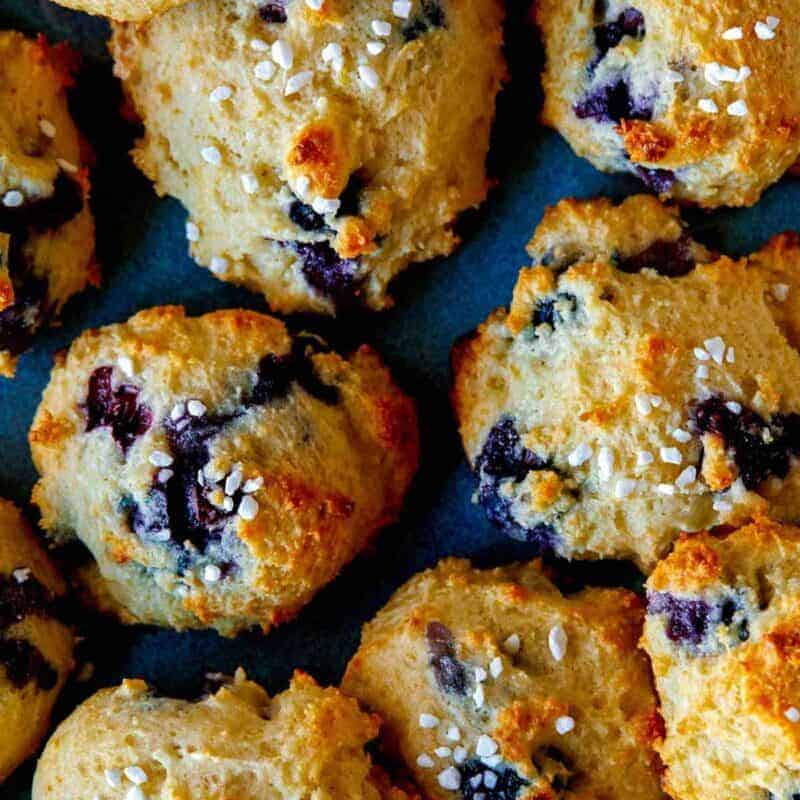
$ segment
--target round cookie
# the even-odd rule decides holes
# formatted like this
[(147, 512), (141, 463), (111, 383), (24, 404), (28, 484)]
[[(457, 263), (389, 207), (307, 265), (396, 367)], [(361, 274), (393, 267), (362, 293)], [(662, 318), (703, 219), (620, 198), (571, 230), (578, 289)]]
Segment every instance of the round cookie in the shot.
[(535, 12), (546, 50), (544, 122), (557, 129), (577, 153), (605, 172), (632, 172), (655, 192), (708, 207), (753, 205), (767, 187), (779, 179), (800, 155), (800, 85), (792, 77), (800, 68), (800, 50), (795, 46), (800, 30), (800, 8), (794, 0), (752, 0), (746, 3), (723, 0), (599, 0), (568, 4), (558, 0), (537, 0)]
[(288, 690), (271, 699), (260, 686), (247, 680), (240, 669), (233, 682), (220, 688), (215, 694), (193, 702), (157, 696), (142, 680), (125, 680), (118, 688), (102, 690), (81, 705), (55, 732), (38, 763), (31, 799), (52, 800), (67, 798), (147, 798), (157, 800), (180, 798), (271, 800), (303, 798), (318, 800), (409, 800), (409, 796), (389, 783), (372, 765), (364, 746), (378, 734), (378, 719), (361, 712), (356, 702), (333, 688), (323, 689), (307, 675), (296, 673)]
[(60, 311), (68, 299), (99, 278), (94, 260), (94, 222), (88, 206), (89, 174), (83, 159), (85, 148), (68, 110), (66, 91), (72, 84), (71, 70), (75, 58), (65, 45), (50, 47), (42, 36), (35, 42), (14, 31), (0, 32), (0, 228), (0, 375), (12, 378), (18, 355), (29, 347), (36, 332)]
[(257, 624), (265, 630), (291, 617), (396, 515), (417, 465), (417, 423), (413, 403), (397, 388), (376, 353), (365, 345), (345, 359), (312, 335), (291, 336), (277, 318), (235, 309), (189, 319), (179, 307), (162, 307), (140, 312), (125, 323), (83, 333), (55, 366), (30, 432), (32, 455), (41, 476), (32, 496), (42, 513), (42, 526), (56, 543), (80, 538), (97, 562), (81, 570), (81, 582), (99, 607), (117, 612), (124, 621), (160, 624), (179, 628), (213, 627), (227, 635)]
[(678, 800), (717, 800), (724, 797), (740, 800), (794, 800), (800, 792), (800, 529), (762, 520), (723, 537), (704, 534), (679, 540), (672, 554), (659, 564), (648, 581), (648, 608), (643, 643), (652, 661), (667, 734), (659, 748), (666, 766), (664, 788)]
[(341, 687), (383, 718), (382, 738), (389, 752), (405, 761), (425, 796), (434, 800), (553, 800), (557, 798), (660, 799), (658, 760), (652, 745), (660, 736), (660, 720), (647, 661), (637, 647), (643, 616), (642, 602), (632, 593), (622, 589), (587, 589), (566, 598), (544, 575), (538, 562), (480, 572), (464, 560), (449, 559), (411, 579), (363, 630), (361, 646), (348, 667)]
[(34, 753), (48, 728), (51, 711), (73, 665), (73, 639), (71, 631), (59, 618), (59, 604), (65, 592), (63, 581), (36, 541), (25, 519), (12, 503), (0, 499), (0, 718), (3, 724), (0, 733), (0, 781), (5, 780), (17, 766)]
[(56, 0), (61, 5), (90, 14), (105, 16), (115, 20), (124, 21), (144, 21), (175, 6), (180, 5), (188, 0)]
[(503, 5), (497, 0), (376, 0), (367, 3), (337, 0), (254, 3), (249, 0), (199, 0), (155, 18), (145, 25), (117, 25), (111, 46), (117, 70), (146, 128), (132, 156), (160, 193), (178, 197), (190, 211), (187, 233), (194, 258), (218, 276), (264, 294), (273, 309), (282, 312), (307, 311), (330, 313), (358, 304), (378, 310), (390, 305), (387, 284), (409, 264), (450, 253), (459, 240), (451, 225), (460, 212), (483, 202), (487, 187), (484, 165), (496, 93), (504, 74), (501, 25)]
[(737, 262), (725, 257), (704, 264), (712, 255), (692, 242), (674, 209), (662, 208), (654, 198), (632, 197), (616, 208), (607, 201), (564, 201), (550, 211), (528, 247), (535, 266), (521, 270), (510, 311), (498, 310), (473, 334), (454, 348), (454, 403), (466, 452), (479, 480), (478, 497), (489, 517), (511, 535), (567, 558), (631, 558), (647, 572), (681, 532), (740, 524), (756, 514), (768, 512), (784, 520), (800, 517), (800, 354), (800, 240), (795, 233), (776, 237), (761, 251)]

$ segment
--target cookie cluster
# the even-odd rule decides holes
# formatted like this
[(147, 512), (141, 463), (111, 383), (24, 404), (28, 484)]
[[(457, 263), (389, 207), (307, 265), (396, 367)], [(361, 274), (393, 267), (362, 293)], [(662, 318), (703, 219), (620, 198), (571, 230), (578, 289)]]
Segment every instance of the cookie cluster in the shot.
[[(288, 689), (272, 697), (239, 668), (234, 677), (211, 673), (197, 697), (167, 697), (138, 677), (101, 690), (71, 709), (49, 739), (35, 769), (31, 800), (748, 800), (800, 799), (800, 528), (800, 234), (787, 231), (738, 259), (702, 243), (671, 199), (706, 207), (751, 205), (800, 158), (799, 8), (796, 1), (535, 0), (532, 11), (545, 51), (543, 118), (599, 169), (634, 174), (653, 192), (618, 201), (564, 199), (547, 211), (531, 238), (511, 302), (453, 345), (451, 399), (479, 505), (492, 525), (527, 546), (531, 561), (484, 569), (450, 557), (408, 579), (365, 627), (338, 687), (324, 688), (298, 669)], [(337, 347), (307, 328), (265, 313), (235, 309), (194, 316), (166, 304), (84, 333), (58, 354), (28, 434), (38, 478), (31, 497), (50, 555), (16, 506), (0, 502), (0, 782), (41, 746), (60, 693), (75, 669), (87, 611), (113, 623), (260, 635), (293, 618), (381, 533), (388, 548), (418, 466), (421, 448), (417, 406), (370, 344)], [(390, 283), (404, 268), (454, 251), (458, 215), (487, 199), (486, 161), (497, 93), (506, 77), (500, 0), (64, 0), (64, 5), (112, 19), (112, 67), (142, 128), (131, 157), (158, 192), (183, 202), (190, 254), (214, 275), (262, 293), (273, 310), (347, 316), (391, 306)], [(12, 376), (19, 356), (76, 292), (97, 281), (89, 175), (93, 160), (70, 115), (67, 94), (80, 68), (72, 51), (6, 31), (0, 39), (0, 374)], [(630, 560), (643, 574), (637, 590), (615, 586), (609, 569), (597, 585), (570, 561)]]

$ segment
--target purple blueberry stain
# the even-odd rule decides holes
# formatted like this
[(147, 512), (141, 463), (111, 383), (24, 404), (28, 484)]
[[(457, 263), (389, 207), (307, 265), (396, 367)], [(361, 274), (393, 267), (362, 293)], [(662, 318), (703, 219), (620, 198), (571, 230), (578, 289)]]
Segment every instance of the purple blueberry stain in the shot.
[(677, 177), (672, 170), (652, 168), (637, 165), (634, 169), (635, 174), (645, 185), (648, 189), (657, 194), (665, 194), (671, 191), (677, 181)]
[(412, 42), (432, 30), (446, 27), (446, 18), (442, 6), (438, 0), (422, 0), (421, 9), (402, 28), (401, 32), (405, 42)]
[(620, 75), (611, 80), (593, 87), (573, 107), (574, 112), (579, 119), (592, 119), (601, 123), (618, 123), (624, 120), (637, 120), (648, 121), (652, 120), (655, 108), (655, 95), (633, 96), (628, 75)]
[(300, 259), (302, 273), (307, 283), (322, 294), (333, 299), (336, 303), (353, 303), (360, 284), (358, 276), (359, 264), (357, 260), (343, 259), (337, 254), (328, 241), (310, 242), (297, 241), (289, 244)]
[(560, 293), (552, 297), (545, 298), (538, 301), (534, 310), (532, 322), (535, 329), (541, 325), (547, 325), (554, 329), (565, 322), (568, 317), (576, 312), (578, 307), (577, 297), (569, 293)]
[(510, 500), (501, 493), (501, 483), (509, 480), (519, 484), (531, 471), (549, 469), (547, 462), (522, 445), (516, 426), (511, 418), (505, 417), (492, 428), (476, 461), (475, 471), (479, 478), (478, 499), (490, 521), (512, 538), (532, 543), (540, 554), (556, 550), (558, 538), (554, 526), (548, 523), (539, 523), (531, 528), (522, 527), (514, 518)]
[(13, 574), (0, 577), (0, 630), (0, 663), (4, 667), (8, 680), (17, 688), (23, 688), (33, 681), (40, 690), (48, 691), (56, 685), (58, 677), (57, 671), (50, 665), (40, 650), (29, 641), (7, 635), (6, 629), (30, 616), (45, 618), (59, 616), (56, 599), (53, 593), (27, 571), (18, 576), (18, 571), (14, 570)]
[(800, 415), (795, 413), (775, 415), (767, 420), (750, 408), (730, 404), (721, 397), (713, 396), (694, 404), (690, 415), (692, 431), (698, 434), (713, 434), (720, 437), (737, 465), (742, 482), (748, 490), (756, 490), (763, 481), (770, 477), (786, 478), (793, 458), (800, 455)]
[(597, 61), (602, 60), (610, 50), (618, 46), (626, 36), (640, 41), (646, 34), (645, 19), (642, 13), (637, 8), (629, 8), (622, 11), (616, 19), (597, 25), (594, 29), (594, 35), (595, 43), (598, 53)]
[(465, 665), (457, 659), (456, 653), (455, 642), (452, 632), (441, 622), (433, 621), (428, 624), (426, 632), (427, 647), (430, 658), (429, 662), (435, 676), (437, 684), (442, 692), (462, 697), (466, 695), (469, 681)]
[(136, 387), (125, 383), (113, 388), (113, 366), (103, 366), (94, 370), (90, 377), (85, 408), (87, 419), (87, 432), (103, 427), (110, 427), (113, 438), (125, 453), (140, 436), (147, 432), (152, 423), (152, 413), (148, 407), (138, 401), (140, 390)]
[(750, 625), (745, 604), (741, 596), (735, 593), (729, 593), (726, 597), (712, 601), (701, 598), (678, 597), (668, 592), (649, 592), (647, 599), (647, 615), (663, 615), (665, 619), (665, 634), (670, 641), (696, 652), (701, 649), (712, 651), (716, 648), (707, 646), (708, 637), (721, 625), (727, 629), (734, 643), (741, 643), (747, 641), (750, 635)]
[(269, 24), (282, 24), (287, 22), (287, 11), (284, 3), (280, 2), (269, 2), (258, 6), (258, 13), (261, 20)]
[(616, 268), (625, 273), (637, 273), (644, 269), (651, 269), (666, 277), (679, 277), (687, 274), (695, 268), (696, 264), (693, 253), (693, 241), (688, 233), (683, 232), (677, 240), (658, 240), (641, 252), (623, 259), (616, 254), (612, 259)]
[(0, 206), (0, 231), (9, 235), (5, 260), (14, 293), (14, 303), (0, 311), (0, 348), (15, 357), (30, 347), (36, 332), (44, 326), (53, 313), (53, 305), (47, 302), (48, 281), (35, 275), (33, 267), (25, 253), (25, 245), (32, 233), (39, 233), (59, 228), (78, 214), (83, 209), (83, 195), (78, 183), (60, 171), (54, 183), (54, 189), (50, 196), (37, 199), (26, 198), (19, 206)]
[(530, 783), (521, 777), (513, 768), (503, 765), (492, 767), (487, 766), (484, 762), (478, 759), (469, 759), (459, 769), (461, 778), (460, 789), (461, 796), (466, 800), (516, 800), (521, 789)]
[(306, 232), (318, 232), (326, 229), (326, 223), (324, 217), (315, 211), (310, 205), (306, 204), (299, 200), (294, 200), (289, 207), (288, 215), (292, 222)]

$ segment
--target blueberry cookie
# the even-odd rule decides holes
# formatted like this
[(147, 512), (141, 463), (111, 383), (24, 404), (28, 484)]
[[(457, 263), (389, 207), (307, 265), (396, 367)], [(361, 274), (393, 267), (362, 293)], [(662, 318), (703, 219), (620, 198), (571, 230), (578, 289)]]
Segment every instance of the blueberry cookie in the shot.
[(0, 32), (0, 375), (12, 378), (18, 356), (29, 347), (36, 332), (61, 310), (66, 301), (98, 278), (94, 258), (94, 224), (87, 202), (89, 189), (88, 174), (81, 156), (84, 146), (68, 110), (66, 90), (71, 84), (70, 53), (64, 46), (49, 47), (42, 37), (35, 42), (14, 31)]
[(96, 560), (80, 570), (79, 583), (101, 609), (115, 611), (127, 622), (155, 623), (179, 628), (214, 627), (227, 636), (255, 624), (266, 629), (292, 616), (397, 514), (417, 463), (417, 427), (413, 403), (397, 388), (376, 353), (365, 345), (345, 359), (312, 335), (290, 336), (281, 321), (247, 311), (223, 311), (188, 319), (179, 307), (163, 307), (141, 312), (125, 323), (82, 334), (56, 365), (29, 434), (34, 460), (41, 476), (32, 496), (42, 513), (42, 526), (56, 543), (80, 538)]
[(558, 129), (575, 151), (603, 171), (635, 173), (652, 191), (707, 207), (750, 205), (795, 162), (800, 152), (800, 84), (792, 78), (800, 68), (800, 50), (795, 46), (800, 30), (800, 7), (795, 0), (692, 0), (686, 3), (669, 0), (588, 0), (578, 3), (559, 0), (536, 0), (536, 15), (546, 49), (544, 122)]
[(637, 800), (664, 798), (659, 787), (658, 760), (652, 745), (662, 730), (647, 661), (637, 647), (643, 616), (642, 602), (632, 593), (621, 589), (589, 589), (565, 598), (535, 563), (485, 571), (473, 569), (467, 561), (450, 559), (410, 580), (363, 631), (361, 646), (347, 668), (342, 688), (384, 719), (383, 737), (387, 750), (407, 763), (424, 795), (432, 800), (554, 800), (558, 798), (593, 798)]
[(0, 499), (0, 716), (3, 726), (0, 735), (0, 782), (8, 777), (18, 765), (33, 753), (46, 733), (52, 708), (73, 664), (73, 640), (71, 631), (61, 620), (64, 583), (38, 544), (19, 510), (10, 502)]
[(648, 605), (643, 644), (652, 660), (667, 733), (659, 749), (666, 765), (665, 789), (679, 800), (793, 800), (800, 795), (800, 529), (762, 520), (719, 539), (706, 534), (679, 540), (672, 555), (659, 564), (648, 581)]
[(565, 201), (549, 211), (528, 247), (535, 266), (521, 270), (510, 310), (498, 310), (473, 334), (454, 348), (454, 402), (467, 455), (479, 481), (477, 496), (491, 520), (512, 535), (565, 558), (631, 558), (647, 572), (682, 531), (697, 531), (720, 525), (736, 525), (766, 511), (784, 520), (800, 516), (800, 353), (800, 240), (795, 233), (776, 237), (761, 251), (745, 259), (718, 258), (693, 242), (674, 209), (661, 207), (653, 197), (632, 197), (616, 208), (607, 201)]
[(288, 690), (271, 699), (259, 685), (247, 680), (240, 669), (232, 682), (224, 684), (216, 693), (193, 702), (161, 697), (140, 680), (126, 680), (117, 688), (102, 690), (81, 705), (55, 732), (37, 766), (32, 793), (33, 800), (75, 800), (96, 797), (105, 800), (169, 800), (180, 798), (275, 800), (309, 798), (316, 800), (408, 800), (408, 796), (378, 774), (364, 748), (378, 733), (377, 719), (360, 711), (356, 702), (333, 688), (322, 688), (308, 676), (297, 672)]
[(255, 3), (250, 0), (198, 0), (140, 25), (116, 25), (112, 46), (117, 71), (146, 127), (133, 155), (138, 167), (155, 182), (157, 192), (178, 197), (190, 211), (187, 233), (193, 257), (219, 277), (263, 293), (275, 311), (335, 312), (356, 304), (378, 309), (388, 306), (387, 284), (409, 264), (450, 253), (459, 241), (452, 225), (458, 213), (483, 201), (487, 186), (484, 166), (495, 99), (504, 71), (501, 49), (502, 4), (496, 0), (385, 0), (368, 4), (345, 0), (298, 0)]

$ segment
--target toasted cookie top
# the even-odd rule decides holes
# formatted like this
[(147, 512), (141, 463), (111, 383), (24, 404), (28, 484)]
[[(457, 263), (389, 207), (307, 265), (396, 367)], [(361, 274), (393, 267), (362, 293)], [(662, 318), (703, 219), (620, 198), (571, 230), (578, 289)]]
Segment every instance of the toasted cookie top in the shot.
[(800, 9), (794, 0), (701, 1), (641, 0), (601, 0), (579, 4), (548, 0), (536, 0), (536, 19), (541, 29), (546, 50), (544, 121), (559, 130), (577, 153), (605, 171), (633, 172), (656, 192), (709, 207), (750, 205), (795, 162), (800, 152), (800, 88), (792, 77), (800, 65), (800, 51), (795, 45), (800, 28)]
[(673, 210), (661, 209), (653, 198), (634, 197), (615, 208), (606, 201), (564, 201), (548, 214), (528, 247), (536, 265), (522, 270), (509, 311), (499, 310), (455, 348), (453, 398), (467, 455), (479, 479), (478, 497), (491, 519), (515, 537), (530, 540), (565, 557), (631, 558), (648, 572), (681, 531), (698, 531), (720, 524), (738, 524), (760, 512), (791, 520), (800, 512), (800, 476), (793, 459), (800, 450), (800, 357), (797, 353), (800, 246), (796, 233), (776, 237), (764, 249), (746, 259), (715, 258), (706, 249), (694, 244)]
[(408, 796), (377, 773), (363, 747), (379, 732), (377, 719), (359, 711), (356, 703), (333, 688), (323, 689), (307, 675), (296, 673), (288, 690), (271, 699), (260, 686), (247, 680), (240, 669), (235, 679), (211, 695), (194, 702), (162, 697), (140, 680), (126, 680), (117, 688), (102, 690), (78, 707), (52, 736), (37, 766), (32, 793), (33, 800), (100, 797), (145, 797), (155, 800), (186, 798), (272, 800), (306, 797), (322, 800), (408, 800)]
[(502, 7), (496, 0), (387, 0), (365, 3), (348, 0), (256, 4), (247, 0), (201, 0), (164, 14), (143, 25), (116, 25), (112, 46), (117, 71), (146, 129), (133, 154), (137, 165), (155, 182), (157, 191), (178, 197), (189, 209), (188, 236), (193, 257), (220, 277), (262, 292), (277, 312), (307, 310), (330, 313), (360, 304), (379, 309), (388, 306), (387, 285), (406, 265), (449, 253), (458, 241), (451, 224), (459, 212), (483, 201), (487, 186), (484, 168), (495, 97), (504, 74), (501, 27)]
[(652, 661), (667, 732), (660, 751), (666, 765), (665, 789), (676, 797), (692, 800), (732, 797), (748, 800), (790, 800), (800, 792), (800, 627), (800, 529), (762, 519), (725, 536), (698, 535), (681, 539), (667, 558), (659, 564), (648, 581), (648, 612), (643, 643)]
[(425, 796), (439, 800), (522, 800), (589, 797), (662, 798), (653, 743), (659, 737), (660, 726), (648, 665), (637, 645), (643, 614), (642, 604), (632, 592), (613, 589), (589, 589), (564, 597), (535, 563), (482, 571), (461, 560), (449, 559), (409, 580), (364, 629), (360, 648), (348, 666), (342, 687), (383, 718), (383, 744), (406, 763)]
[(185, 627), (214, 627), (226, 634), (257, 624), (265, 629), (290, 617), (385, 525), (396, 516), (417, 462), (417, 426), (413, 403), (397, 388), (376, 353), (365, 345), (345, 359), (311, 334), (292, 337), (277, 319), (253, 312), (221, 311), (190, 319), (176, 306), (141, 311), (127, 322), (82, 334), (55, 367), (29, 435), (40, 478), (32, 497), (41, 510), (43, 527), (57, 542), (79, 537), (96, 561), (81, 572), (95, 603), (115, 610), (126, 620)]

